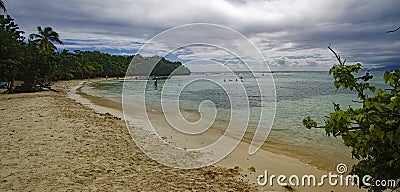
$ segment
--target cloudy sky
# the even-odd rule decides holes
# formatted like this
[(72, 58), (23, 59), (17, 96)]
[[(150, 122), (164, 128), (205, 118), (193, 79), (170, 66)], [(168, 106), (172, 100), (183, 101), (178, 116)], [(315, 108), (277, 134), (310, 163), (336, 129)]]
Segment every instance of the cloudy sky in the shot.
[[(400, 32), (387, 34), (386, 31), (395, 29), (400, 26), (400, 0), (256, 0), (250, 1), (240, 0), (62, 0), (4, 0), (9, 13), (27, 34), (35, 32), (37, 26), (50, 26), (59, 33), (65, 45), (58, 48), (72, 50), (98, 50), (112, 54), (135, 54), (143, 44), (147, 42), (156, 35), (170, 28), (186, 24), (197, 23), (210, 23), (225, 26), (242, 34), (247, 38), (258, 48), (273, 70), (326, 70), (335, 63), (335, 59), (327, 48), (329, 44), (339, 53), (346, 58), (348, 63), (361, 62), (368, 68), (396, 65), (400, 65)], [(185, 62), (197, 63), (193, 69), (207, 71), (207, 60), (215, 58), (219, 61), (230, 61), (229, 55), (226, 50), (219, 49), (215, 47), (193, 46), (170, 52), (174, 47), (168, 44), (159, 43), (154, 53), (161, 54), (169, 53), (168, 58)], [(199, 29), (188, 32), (175, 38), (196, 39), (192, 37), (220, 38), (208, 30)], [(233, 40), (226, 43), (232, 42), (232, 46), (242, 46)], [(192, 62), (198, 59), (205, 62)]]

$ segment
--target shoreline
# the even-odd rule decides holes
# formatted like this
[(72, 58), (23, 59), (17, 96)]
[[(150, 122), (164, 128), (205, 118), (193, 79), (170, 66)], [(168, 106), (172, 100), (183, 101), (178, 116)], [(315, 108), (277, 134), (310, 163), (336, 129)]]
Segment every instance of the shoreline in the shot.
[[(315, 167), (320, 170), (329, 171), (334, 170), (338, 164), (343, 163), (350, 166), (357, 162), (357, 160), (351, 158), (351, 152), (349, 148), (344, 146), (340, 138), (327, 138), (322, 129), (319, 134), (314, 137), (309, 136), (306, 129), (296, 130), (300, 127), (280, 127), (282, 124), (273, 127), (268, 138), (261, 148), (267, 151), (297, 159), (298, 159), (303, 163)], [(104, 107), (103, 103), (108, 104), (107, 100), (109, 99), (116, 102), (112, 108), (119, 108), (120, 111), (122, 99), (119, 89), (114, 90), (119, 92), (117, 95), (107, 91), (102, 91), (102, 86), (108, 86), (116, 83), (111, 80), (110, 83), (99, 83), (100, 89), (97, 88), (97, 84), (94, 86), (89, 84), (81, 89), (81, 93), (86, 94), (83, 96), (91, 99), (99, 105)], [(229, 122), (227, 119), (217, 119), (209, 130), (215, 131), (215, 134), (222, 135)], [(151, 112), (151, 116), (159, 116), (163, 115), (163, 109), (159, 107), (159, 103), (150, 100), (149, 104), (147, 108), (147, 112)], [(189, 121), (194, 122), (200, 118), (198, 111), (187, 109), (181, 110), (183, 117)], [(255, 127), (248, 127), (242, 141), (246, 142), (250, 144), (254, 135), (251, 131)], [(162, 132), (167, 127), (172, 127), (168, 124), (157, 119), (153, 120), (158, 124), (164, 124), (159, 126), (158, 130)], [(295, 126), (289, 124), (299, 124), (296, 120), (290, 119), (288, 126)], [(285, 135), (284, 131), (290, 131), (296, 141), (290, 139), (291, 135)], [(141, 115), (130, 110), (131, 115), (127, 116), (134, 116)], [(233, 134), (230, 136), (236, 140), (241, 136)], [(299, 134), (306, 135), (303, 137), (299, 136), (293, 131), (300, 131)], [(167, 113), (174, 111), (166, 107)], [(182, 118), (177, 113), (177, 115), (171, 114), (180, 119)], [(314, 145), (319, 142), (325, 142), (320, 145)], [(120, 81), (114, 86), (121, 86)], [(139, 112), (139, 106), (137, 106), (133, 103), (134, 108), (137, 107)], [(209, 138), (214, 136), (209, 134)], [(200, 138), (198, 143), (202, 143)], [(187, 142), (183, 145), (187, 146)], [(177, 138), (172, 141), (175, 142)], [(302, 117), (298, 117), (300, 120)], [(170, 134), (167, 138), (171, 136)]]
[(0, 101), (1, 110), (3, 114), (0, 123), (0, 178), (0, 191), (143, 191), (153, 191), (157, 190), (172, 191), (256, 191), (255, 187), (238, 179), (239, 173), (237, 169), (228, 169), (212, 166), (190, 170), (180, 170), (161, 165), (148, 157), (135, 145), (130, 136), (123, 121), (109, 114), (99, 113), (85, 105), (69, 98), (67, 88), (61, 88), (63, 84), (73, 87), (79, 84), (83, 81), (70, 81), (66, 82), (57, 82), (55, 86), (59, 92), (47, 91), (33, 93), (11, 94), (0, 94)]
[[(282, 190), (282, 186), (271, 186), (263, 187), (257, 186), (257, 176), (263, 174), (266, 170), (271, 174), (282, 175), (289, 175), (293, 174), (298, 175), (304, 175), (311, 174), (321, 176), (329, 172), (325, 170), (322, 170), (304, 163), (297, 159), (281, 154), (276, 153), (276, 149), (272, 152), (268, 150), (262, 149), (254, 155), (248, 155), (248, 148), (250, 144), (242, 141), (235, 150), (221, 161), (215, 164), (217, 165), (215, 166), (227, 168), (239, 167), (241, 174), (240, 178), (258, 188), (258, 190)], [(75, 94), (80, 96), (82, 99), (86, 99), (85, 104), (90, 106), (92, 108), (101, 112), (109, 112), (116, 117), (123, 118), (121, 103), (105, 97), (101, 97), (97, 95), (92, 95), (82, 90), (83, 84), (75, 90)], [(365, 191), (352, 187), (339, 187), (324, 186), (319, 188), (307, 187), (293, 187), (298, 191), (307, 191), (311, 190), (324, 191), (328, 190), (355, 191)], [(180, 138), (173, 134), (169, 133), (170, 135), (161, 132), (167, 138)], [(336, 172), (336, 170), (331, 170), (330, 172)]]

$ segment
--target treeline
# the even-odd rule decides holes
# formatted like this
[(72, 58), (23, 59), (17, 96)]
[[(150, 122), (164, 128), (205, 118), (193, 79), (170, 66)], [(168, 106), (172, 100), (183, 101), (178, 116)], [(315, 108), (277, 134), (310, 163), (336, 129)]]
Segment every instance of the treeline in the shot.
[[(135, 56), (128, 56), (112, 55), (96, 51), (82, 51), (76, 50), (72, 52), (65, 50), (58, 52), (54, 43), (63, 44), (59, 37), (58, 33), (50, 27), (43, 28), (39, 27), (37, 33), (31, 34), (27, 40), (23, 35), (24, 33), (9, 15), (0, 15), (0, 82), (6, 82), (7, 92), (30, 92), (38, 90), (49, 85), (51, 81), (74, 79), (81, 79), (99, 77), (116, 77), (125, 76), (130, 63)], [(179, 62), (172, 62), (160, 57), (143, 57), (139, 55), (136, 58), (139, 63), (131, 68), (130, 74), (141, 75), (149, 75), (138, 70), (150, 66), (149, 62), (153, 62), (159, 59), (158, 63), (151, 73), (152, 76), (167, 76), (176, 71), (175, 75), (179, 75), (190, 74), (190, 71)], [(16, 87), (13, 83), (17, 80), (23, 81), (22, 85)], [(132, 70), (135, 67), (138, 71)]]
[[(144, 57), (140, 55), (136, 55), (133, 59), (132, 64), (128, 70), (127, 74), (129, 75), (138, 76), (169, 76), (170, 74), (175, 75), (187, 75), (191, 73), (189, 69), (184, 66), (181, 62), (173, 62), (166, 59), (162, 57), (157, 56), (149, 57)], [(157, 63), (157, 65), (153, 64)]]

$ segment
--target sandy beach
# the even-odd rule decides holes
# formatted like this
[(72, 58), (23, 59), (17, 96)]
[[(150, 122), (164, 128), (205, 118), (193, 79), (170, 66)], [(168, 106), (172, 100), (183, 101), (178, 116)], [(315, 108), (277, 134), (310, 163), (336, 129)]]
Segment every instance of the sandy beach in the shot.
[(0, 95), (2, 119), (0, 123), (0, 154), (0, 191), (186, 191), (190, 190), (201, 191), (255, 191), (254, 187), (238, 179), (238, 169), (229, 169), (214, 167), (209, 167), (193, 170), (185, 170), (173, 169), (159, 164), (149, 158), (136, 147), (129, 134), (123, 121), (112, 116), (97, 113), (93, 110), (68, 98), (66, 91), (60, 90), (60, 92), (46, 91), (28, 94)]
[[(160, 191), (311, 191), (354, 191), (359, 189), (354, 187), (334, 187), (326, 185), (319, 187), (300, 187), (286, 188), (278, 185), (257, 186), (257, 177), (267, 170), (269, 174), (284, 175), (297, 175), (312, 174), (318, 177), (329, 173), (301, 162), (293, 158), (263, 150), (252, 156), (247, 154), (248, 144), (242, 142), (236, 150), (216, 165), (199, 169), (185, 170), (176, 169), (164, 166), (146, 156), (134, 143), (123, 120), (119, 102), (81, 92), (81, 81), (58, 82), (54, 87), (59, 92), (49, 91), (27, 94), (0, 95), (2, 118), (0, 125), (0, 143), (1, 148), (0, 171), (0, 191)], [(165, 137), (175, 137), (174, 133), (166, 132)], [(332, 172), (336, 171), (333, 167)]]

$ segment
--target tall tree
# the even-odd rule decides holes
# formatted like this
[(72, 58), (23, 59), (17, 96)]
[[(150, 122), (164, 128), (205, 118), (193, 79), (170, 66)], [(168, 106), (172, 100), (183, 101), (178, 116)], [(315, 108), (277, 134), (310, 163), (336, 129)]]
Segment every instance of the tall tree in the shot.
[(38, 26), (37, 28), (38, 32), (36, 33), (30, 34), (29, 37), (30, 40), (38, 45), (40, 49), (47, 51), (53, 51), (57, 49), (53, 42), (59, 43), (59, 44), (63, 45), (63, 43), (59, 38), (59, 34), (56, 32), (50, 27), (46, 27), (45, 26), (44, 31), (41, 26)]
[(14, 79), (17, 78), (20, 73), (20, 71), (24, 70), (24, 65), (22, 65), (25, 56), (24, 51), (24, 37), (21, 35), (25, 32), (19, 30), (19, 26), (15, 23), (14, 24), (14, 19), (9, 16), (0, 15), (0, 77), (1, 81), (7, 81), (7, 88), (12, 90), (13, 86)]
[(0, 7), (5, 13), (7, 11), (4, 3), (2, 0), (0, 0)]

